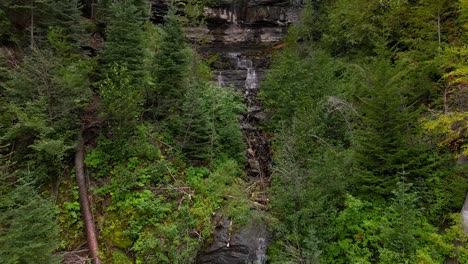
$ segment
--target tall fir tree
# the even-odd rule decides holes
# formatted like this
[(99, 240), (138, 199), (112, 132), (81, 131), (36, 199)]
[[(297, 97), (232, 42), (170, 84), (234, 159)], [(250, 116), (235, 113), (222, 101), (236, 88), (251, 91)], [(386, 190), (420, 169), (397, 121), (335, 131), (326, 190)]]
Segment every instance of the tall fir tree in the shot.
[(42, 26), (47, 30), (52, 29), (60, 29), (72, 45), (76, 47), (84, 43), (85, 33), (82, 18), (82, 6), (79, 1), (75, 0), (45, 0), (43, 4), (44, 8), (40, 11), (44, 13), (44, 22), (42, 22)]
[(356, 175), (358, 179), (352, 186), (359, 189), (358, 193), (365, 195), (374, 193), (380, 195), (390, 195), (398, 179), (396, 175), (408, 169), (410, 150), (409, 142), (414, 134), (414, 127), (418, 113), (405, 94), (403, 73), (394, 68), (391, 64), (385, 61), (378, 61), (368, 68), (362, 69), (366, 76), (362, 83), (357, 85), (363, 89), (357, 92), (359, 107), (360, 120), (357, 125), (354, 134), (354, 138), (356, 145), (356, 161), (357, 171)]
[(142, 92), (144, 89), (147, 72), (147, 68), (144, 62), (145, 60), (146, 48), (144, 40), (144, 25), (146, 18), (142, 11), (135, 5), (133, 1), (117, 1), (111, 5), (110, 10), (111, 10), (106, 34), (107, 38), (102, 56), (102, 78), (99, 84), (99, 92), (103, 100), (105, 115), (108, 119), (113, 127), (122, 133), (130, 131), (132, 126), (139, 118), (141, 114)]
[(136, 84), (141, 87), (144, 74), (145, 76), (143, 63), (145, 54), (145, 48), (143, 40), (144, 34), (143, 26), (145, 21), (142, 12), (130, 1), (118, 1), (112, 4), (110, 8), (111, 12), (108, 25), (106, 32), (106, 41), (102, 57), (103, 66), (105, 71), (109, 70), (117, 64), (126, 68)]
[(18, 173), (11, 172), (15, 169), (13, 164), (7, 162), (9, 158), (1, 154), (2, 149), (0, 149), (0, 262), (7, 264), (23, 263), (27, 264), (40, 263), (60, 263), (60, 256), (54, 255), (59, 246), (58, 239), (58, 230), (55, 219), (56, 213), (53, 203), (49, 200), (42, 197), (35, 188), (33, 179), (34, 175), (28, 175), (28, 171), (22, 171)]
[(5, 90), (6, 108), (9, 115), (10, 125), (0, 137), (1, 142), (13, 143), (15, 154), (15, 160), (19, 162), (18, 166), (27, 166), (32, 170), (36, 170), (43, 180), (59, 177), (64, 166), (62, 162), (74, 148), (76, 132), (79, 125), (79, 114), (89, 99), (90, 91), (88, 87), (88, 74), (91, 69), (89, 61), (77, 57), (65, 58), (51, 51), (35, 49), (30, 55), (26, 56), (18, 67), (8, 71), (13, 78), (4, 83)]
[(188, 89), (188, 80), (187, 76), (189, 63), (190, 52), (187, 48), (183, 31), (180, 24), (179, 17), (175, 14), (175, 10), (171, 9), (165, 18), (165, 22), (163, 26), (163, 31), (159, 46), (159, 50), (155, 55), (153, 66), (153, 74), (155, 86), (153, 95), (148, 99), (149, 109), (155, 109), (155, 114), (159, 117), (163, 116), (170, 117), (179, 114), (181, 110), (183, 99)]

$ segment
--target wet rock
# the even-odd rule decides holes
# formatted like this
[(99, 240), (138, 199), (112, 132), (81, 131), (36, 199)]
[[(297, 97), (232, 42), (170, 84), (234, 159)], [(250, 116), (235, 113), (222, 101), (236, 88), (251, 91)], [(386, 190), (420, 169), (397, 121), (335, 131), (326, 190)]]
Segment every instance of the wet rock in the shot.
[(241, 129), (244, 130), (251, 131), (255, 131), (256, 129), (257, 128), (252, 125), (253, 124), (247, 123), (241, 123)]
[(222, 224), (215, 229), (213, 233), (213, 242), (209, 245), (207, 247), (204, 254), (198, 257), (197, 263), (228, 264), (261, 263), (266, 263), (266, 253), (269, 237), (269, 233), (264, 220), (258, 217), (252, 218), (248, 223), (243, 225), (240, 227), (230, 221), (227, 217), (222, 217)]
[[(257, 127), (259, 123), (265, 120), (266, 116), (257, 97), (258, 90), (269, 66), (273, 47), (279, 43), (287, 32), (287, 26), (299, 22), (300, 6), (301, 0), (246, 0), (242, 1), (234, 0), (216, 0), (214, 4), (204, 10), (206, 25), (185, 29), (189, 39), (203, 56), (208, 57), (216, 56), (217, 60), (210, 65), (214, 70), (212, 77), (213, 81), (226, 89), (233, 88), (239, 91), (244, 97), (244, 101), (247, 109), (240, 119), (240, 125), (249, 148), (245, 153), (248, 159), (245, 165), (245, 169), (250, 186), (256, 186), (249, 191), (263, 194), (259, 196), (251, 196), (251, 202), (258, 214), (263, 214), (267, 208), (268, 198), (265, 194), (271, 170), (271, 153), (267, 136)], [(240, 263), (266, 263), (266, 254), (269, 238), (268, 225), (261, 219), (257, 217), (250, 218), (247, 224), (239, 225), (237, 223), (231, 224), (230, 219), (222, 217), (213, 220), (215, 227), (212, 233), (212, 238), (206, 242), (204, 249), (199, 252), (197, 263), (233, 264)]]
[(254, 106), (250, 106), (247, 111), (250, 114), (254, 114), (259, 112), (262, 111), (262, 107), (259, 105), (252, 105)]
[(457, 164), (459, 164), (463, 165), (468, 164), (468, 156), (464, 155), (460, 155), (460, 156), (457, 160)]
[(260, 171), (260, 166), (258, 161), (253, 159), (249, 159), (248, 162), (248, 167), (252, 170), (256, 171)]
[(267, 117), (265, 113), (263, 112), (256, 112), (258, 113), (254, 113), (254, 114), (250, 116), (253, 118), (258, 122), (262, 122), (262, 121), (266, 120)]

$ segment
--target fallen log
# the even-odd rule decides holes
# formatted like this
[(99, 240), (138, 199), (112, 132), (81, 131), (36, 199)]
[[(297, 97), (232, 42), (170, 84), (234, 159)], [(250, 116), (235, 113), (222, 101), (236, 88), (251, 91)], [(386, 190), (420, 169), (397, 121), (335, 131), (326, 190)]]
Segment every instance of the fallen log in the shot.
[(99, 264), (101, 263), (98, 252), (98, 247), (96, 231), (94, 222), (92, 214), (90, 207), (88, 196), (86, 180), (84, 170), (84, 143), (82, 135), (82, 131), (80, 131), (78, 142), (77, 151), (75, 157), (76, 181), (78, 186), (79, 198), (79, 202), (83, 220), (84, 224), (85, 231), (87, 239), (89, 251), (91, 258), (93, 264)]

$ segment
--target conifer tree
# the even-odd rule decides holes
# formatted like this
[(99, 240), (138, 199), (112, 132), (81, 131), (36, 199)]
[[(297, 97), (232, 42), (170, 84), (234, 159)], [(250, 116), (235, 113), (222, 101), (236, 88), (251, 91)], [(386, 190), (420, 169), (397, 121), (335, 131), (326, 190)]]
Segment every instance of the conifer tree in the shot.
[(153, 72), (155, 87), (155, 93), (149, 99), (149, 107), (156, 110), (158, 117), (176, 115), (181, 112), (181, 106), (188, 87), (188, 81), (187, 77), (188, 69), (188, 60), (190, 54), (187, 48), (181, 26), (174, 9), (171, 9), (165, 18), (165, 22), (163, 28), (163, 34), (161, 38), (158, 51), (155, 56), (153, 66)]
[(27, 264), (40, 263), (60, 263), (58, 256), (54, 254), (59, 245), (58, 242), (58, 231), (55, 220), (55, 211), (53, 203), (47, 199), (44, 199), (37, 191), (31, 179), (33, 175), (29, 175), (25, 172), (15, 174), (11, 172), (14, 168), (7, 162), (7, 157), (0, 155), (0, 262), (7, 264), (23, 263)]
[(15, 69), (8, 72), (14, 77), (4, 84), (8, 112), (11, 116), (12, 123), (1, 137), (2, 142), (15, 142), (16, 156), (19, 166), (27, 166), (20, 161), (31, 162), (30, 169), (38, 169), (43, 179), (58, 177), (63, 167), (62, 161), (73, 148), (75, 140), (76, 129), (79, 125), (78, 119), (79, 112), (86, 103), (90, 92), (87, 86), (87, 75), (90, 69), (88, 62), (75, 57), (71, 58), (63, 58), (52, 52), (36, 49)]
[(206, 95), (203, 94), (202, 85), (204, 85), (199, 83), (195, 85), (191, 85), (184, 99), (184, 103), (182, 107), (182, 115), (181, 117), (171, 121), (172, 122), (180, 120), (181, 122), (181, 126), (177, 128), (171, 124), (171, 128), (175, 128), (176, 136), (181, 142), (182, 149), (189, 160), (196, 161), (207, 161), (210, 157), (210, 140), (212, 123), (210, 110), (209, 99)]
[(110, 123), (115, 132), (119, 131), (125, 133), (136, 124), (139, 119), (141, 112), (141, 106), (142, 98), (141, 89), (134, 83), (135, 79), (131, 75), (128, 69), (116, 63), (107, 73), (105, 79), (100, 84), (100, 94), (104, 108), (104, 115)]
[(117, 1), (110, 6), (111, 11), (107, 31), (107, 39), (102, 56), (103, 69), (101, 82), (99, 84), (100, 91), (99, 92), (103, 100), (105, 115), (116, 130), (122, 132), (129, 131), (131, 126), (139, 119), (141, 113), (142, 95), (147, 69), (144, 61), (146, 48), (144, 41), (144, 28), (145, 16), (139, 8), (135, 5), (133, 1)]
[(142, 64), (145, 54), (145, 47), (143, 41), (143, 26), (144, 22), (142, 12), (130, 1), (119, 1), (112, 4), (110, 8), (111, 12), (108, 27), (106, 33), (107, 38), (104, 50), (102, 55), (102, 59), (106, 72), (116, 65), (126, 68), (136, 84), (141, 87), (144, 74), (144, 68)]
[(389, 63), (381, 61), (373, 64), (372, 69), (365, 69), (367, 78), (361, 86), (363, 90), (358, 94), (360, 105), (359, 112), (361, 119), (354, 132), (356, 145), (356, 162), (358, 170), (358, 180), (354, 183), (355, 187), (360, 189), (361, 194), (377, 193), (381, 195), (390, 195), (398, 179), (395, 175), (404, 170), (408, 170), (410, 147), (407, 143), (414, 131), (414, 126), (418, 112), (411, 105), (404, 93), (402, 77), (403, 73), (393, 68)]
[(389, 62), (379, 60), (362, 69), (366, 75), (357, 86), (358, 107), (359, 119), (354, 130), (355, 172), (351, 181), (355, 195), (372, 199), (385, 197), (389, 196), (403, 173), (409, 182), (415, 184), (416, 188), (420, 189), (420, 194), (426, 202), (431, 199), (438, 200), (432, 195), (439, 195), (444, 196), (451, 184), (446, 183), (446, 187), (433, 185), (443, 179), (449, 181), (451, 168), (446, 156), (435, 151), (434, 147), (420, 139), (420, 128), (417, 120), (421, 111), (416, 101), (417, 96), (413, 92), (413, 81), (407, 78), (412, 75), (406, 70), (402, 70), (401, 65), (392, 66)]
[(79, 1), (75, 0), (45, 0), (43, 4), (42, 12), (44, 17), (44, 22), (42, 22), (42, 26), (47, 30), (51, 29), (60, 29), (70, 42), (75, 46), (81, 45), (84, 40), (84, 27), (81, 20), (81, 10), (82, 6)]
[(147, 0), (120, 0), (116, 1), (112, 0), (98, 0), (97, 2), (96, 19), (98, 24), (107, 24), (109, 23), (113, 13), (112, 8), (113, 5), (119, 2), (121, 3), (125, 2), (129, 5), (135, 6), (140, 14), (141, 21), (145, 21), (149, 19), (151, 14), (151, 1)]

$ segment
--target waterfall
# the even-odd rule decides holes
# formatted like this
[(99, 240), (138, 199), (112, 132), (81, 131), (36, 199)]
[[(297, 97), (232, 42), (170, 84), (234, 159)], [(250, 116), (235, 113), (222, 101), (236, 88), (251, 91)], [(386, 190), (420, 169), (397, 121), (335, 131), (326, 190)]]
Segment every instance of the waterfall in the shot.
[[(260, 102), (257, 98), (257, 92), (260, 87), (259, 83), (262, 76), (262, 68), (254, 64), (254, 58), (259, 58), (255, 55), (235, 52), (226, 52), (223, 68), (218, 70), (215, 80), (220, 88), (227, 85), (244, 92), (244, 102), (246, 106), (246, 111), (240, 118), (240, 125), (248, 148), (245, 153), (247, 160), (245, 166), (248, 184), (253, 187), (247, 190), (255, 208), (259, 215), (252, 215), (246, 224), (233, 223), (231, 219), (220, 214), (216, 222), (220, 223), (221, 228), (216, 228), (213, 232), (213, 240), (198, 258), (199, 263), (215, 263), (219, 264), (238, 263), (246, 263), (265, 264), (267, 260), (267, 251), (270, 234), (264, 216), (269, 199), (266, 191), (269, 183), (271, 160), (271, 153), (266, 135), (258, 126), (265, 116)], [(232, 228), (233, 224), (237, 228)]]
[[(236, 68), (239, 69), (243, 69), (247, 70), (247, 73), (244, 88), (245, 86), (246, 92), (246, 96), (248, 96), (249, 95), (251, 90), (255, 90), (258, 88), (259, 84), (257, 74), (255, 69), (253, 66), (253, 61), (244, 57), (242, 59), (240, 54), (235, 52), (231, 52), (227, 54), (229, 58), (235, 59), (236, 63)], [(218, 84), (219, 82), (219, 76), (218, 74)]]
[(224, 79), (222, 75), (222, 72), (220, 71), (217, 76), (218, 86), (221, 87), (225, 87), (225, 84)]
[(245, 86), (246, 90), (253, 90), (257, 88), (258, 86), (258, 81), (256, 72), (254, 68), (253, 67), (251, 68), (247, 68), (247, 75), (245, 83)]

